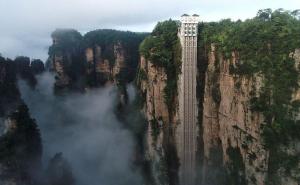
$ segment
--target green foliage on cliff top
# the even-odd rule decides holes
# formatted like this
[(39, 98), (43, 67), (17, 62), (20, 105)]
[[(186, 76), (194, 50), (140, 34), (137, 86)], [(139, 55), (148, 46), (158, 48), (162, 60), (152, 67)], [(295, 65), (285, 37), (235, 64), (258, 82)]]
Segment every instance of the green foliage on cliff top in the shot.
[(231, 71), (235, 74), (244, 75), (261, 75), (263, 78), (263, 84), (258, 97), (254, 97), (251, 102), (253, 110), (259, 111), (264, 113), (267, 126), (266, 134), (271, 137), (266, 138), (267, 144), (278, 143), (282, 143), (286, 141), (290, 138), (297, 137), (293, 132), (294, 129), (300, 127), (295, 116), (300, 104), (292, 100), (292, 94), (298, 87), (298, 72), (295, 66), (295, 61), (290, 55), (296, 48), (300, 48), (300, 28), (299, 11), (295, 11), (291, 12), (282, 10), (271, 11), (269, 8), (265, 10), (260, 10), (255, 18), (244, 21), (233, 22), (229, 20), (224, 20), (218, 23), (208, 23), (204, 27), (202, 34), (204, 35), (204, 42), (207, 44), (215, 43), (225, 58), (230, 58), (233, 51), (237, 52), (239, 57), (237, 66)]
[(269, 171), (274, 175), (279, 167), (283, 167), (287, 155), (279, 154), (279, 146), (285, 145), (296, 140), (300, 141), (300, 121), (297, 116), (299, 112), (300, 105), (299, 101), (295, 101), (292, 96), (298, 88), (299, 73), (295, 67), (295, 61), (291, 54), (296, 48), (300, 48), (300, 11), (286, 11), (281, 9), (274, 11), (268, 9), (258, 11), (257, 16), (244, 22), (240, 21), (233, 22), (229, 20), (223, 20), (217, 23), (205, 23), (202, 33), (204, 36), (204, 41), (207, 46), (214, 43), (224, 58), (230, 59), (233, 51), (239, 54), (238, 62), (235, 66), (231, 65), (231, 72), (235, 75), (251, 76), (258, 75), (262, 77), (262, 86), (259, 91), (259, 95), (252, 97), (250, 103), (253, 111), (263, 112), (264, 120), (263, 134), (266, 146), (271, 151), (270, 166)]
[(174, 112), (174, 99), (177, 94), (177, 84), (178, 76), (181, 70), (181, 48), (179, 38), (177, 37), (178, 23), (172, 20), (167, 20), (169, 21), (159, 22), (153, 31), (150, 36), (149, 36), (141, 43), (140, 48), (140, 53), (148, 60), (154, 65), (160, 67), (164, 68), (167, 75), (167, 84), (164, 90), (165, 92), (165, 101), (168, 106), (170, 112)]

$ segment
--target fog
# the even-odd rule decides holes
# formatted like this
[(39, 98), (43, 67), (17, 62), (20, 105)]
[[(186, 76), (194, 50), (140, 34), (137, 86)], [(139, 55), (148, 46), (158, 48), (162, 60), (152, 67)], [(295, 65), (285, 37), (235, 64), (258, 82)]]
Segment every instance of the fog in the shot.
[[(46, 165), (51, 157), (53, 157), (55, 153), (62, 152), (64, 157), (71, 165), (75, 179), (78, 185), (142, 185), (142, 178), (138, 170), (136, 170), (132, 164), (134, 156), (134, 142), (131, 133), (123, 127), (114, 114), (114, 108), (116, 104), (117, 95), (115, 86), (91, 91), (85, 94), (73, 94), (63, 97), (57, 97), (53, 95), (54, 76), (49, 73), (45, 73), (37, 77), (39, 83), (34, 91), (28, 87), (25, 82), (20, 81), (19, 86), (24, 100), (28, 106), (32, 117), (36, 119), (38, 125), (41, 131), (43, 146), (43, 163)], [(132, 86), (129, 91), (131, 99), (135, 96)]]

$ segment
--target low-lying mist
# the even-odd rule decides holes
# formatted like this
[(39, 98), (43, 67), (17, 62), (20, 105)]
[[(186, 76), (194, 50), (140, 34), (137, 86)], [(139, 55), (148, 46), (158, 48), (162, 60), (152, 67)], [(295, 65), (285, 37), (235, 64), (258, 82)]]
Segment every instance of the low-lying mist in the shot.
[[(138, 185), (142, 184), (142, 178), (138, 170), (135, 169), (132, 163), (134, 156), (134, 141), (130, 132), (123, 127), (114, 114), (114, 107), (116, 106), (117, 92), (115, 87), (104, 88), (96, 90), (92, 90), (84, 94), (73, 94), (65, 96), (57, 96), (53, 95), (54, 76), (49, 73), (45, 73), (37, 77), (38, 83), (34, 91), (23, 81), (19, 81), (19, 87), (21, 91), (23, 99), (28, 106), (32, 117), (36, 119), (38, 125), (41, 131), (43, 143), (43, 162), (46, 166), (48, 162), (57, 152), (62, 152), (64, 157), (71, 165), (76, 184), (81, 185)], [(130, 97), (133, 98), (133, 94), (131, 93)]]

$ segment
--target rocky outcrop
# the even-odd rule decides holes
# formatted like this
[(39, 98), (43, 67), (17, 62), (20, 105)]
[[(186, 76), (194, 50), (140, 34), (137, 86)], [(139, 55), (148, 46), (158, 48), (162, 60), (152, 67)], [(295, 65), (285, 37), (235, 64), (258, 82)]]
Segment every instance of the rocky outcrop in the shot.
[(137, 79), (139, 79), (140, 90), (143, 98), (144, 106), (143, 111), (148, 121), (147, 140), (148, 144), (147, 145), (148, 149), (147, 157), (155, 163), (159, 163), (162, 157), (163, 153), (163, 134), (162, 129), (163, 123), (167, 123), (169, 120), (169, 115), (168, 111), (167, 106), (164, 100), (164, 90), (166, 83), (167, 78), (163, 68), (156, 67), (149, 61), (148, 61), (143, 57), (141, 57), (140, 66), (138, 75)]
[(64, 65), (63, 57), (61, 56), (55, 56), (54, 58), (53, 67), (54, 65), (54, 70), (55, 70), (57, 74), (56, 79), (57, 79), (55, 85), (58, 87), (64, 87), (70, 85), (71, 81), (70, 77), (67, 75), (66, 71), (66, 67)]
[(81, 47), (82, 37), (80, 33), (75, 30), (71, 29), (57, 29), (51, 35), (53, 42), (52, 46), (50, 46), (49, 51), (49, 56), (47, 66), (50, 70), (56, 72), (55, 83), (55, 89), (76, 88), (82, 88), (82, 81), (84, 68), (84, 64)]
[(114, 44), (114, 52), (115, 64), (113, 68), (113, 75), (116, 79), (116, 76), (122, 72), (127, 70), (126, 66), (126, 61), (127, 55), (126, 57), (126, 52), (123, 45), (122, 46), (121, 42), (117, 42), (119, 43)]

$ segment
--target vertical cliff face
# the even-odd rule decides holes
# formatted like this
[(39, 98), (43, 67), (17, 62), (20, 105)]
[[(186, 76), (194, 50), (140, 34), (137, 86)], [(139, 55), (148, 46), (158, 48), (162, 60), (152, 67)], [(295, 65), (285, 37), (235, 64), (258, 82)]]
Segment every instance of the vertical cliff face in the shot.
[(208, 55), (208, 67), (206, 73), (203, 108), (203, 133), (204, 149), (204, 178), (202, 182), (210, 184), (212, 180), (217, 180), (219, 174), (215, 173), (219, 162), (223, 163), (224, 166), (228, 172), (230, 176), (238, 176), (233, 178), (240, 184), (256, 184), (260, 185), (265, 184), (268, 165), (268, 151), (263, 147), (262, 131), (263, 115), (259, 113), (251, 111), (250, 99), (256, 91), (260, 88), (262, 79), (258, 77), (253, 77), (249, 78), (237, 75), (230, 74), (230, 67), (235, 65), (238, 61), (238, 57), (236, 53), (232, 53), (232, 57), (229, 61), (224, 59), (216, 52), (216, 48), (212, 46), (211, 51)]
[[(261, 10), (254, 19), (243, 22), (232, 22), (228, 20), (224, 20), (218, 23), (212, 23), (204, 24), (201, 32), (202, 36), (202, 41), (206, 47), (208, 66), (205, 77), (202, 127), (203, 131), (203, 145), (202, 149), (204, 157), (202, 183), (207, 184), (288, 184), (298, 184), (300, 178), (296, 175), (299, 171), (299, 158), (295, 156), (300, 153), (295, 148), (300, 139), (294, 132), (299, 129), (299, 109), (297, 95), (299, 80), (299, 74), (297, 67), (298, 61), (297, 56), (299, 41), (294, 39), (299, 37), (296, 30), (300, 29), (299, 20), (288, 12), (281, 11)], [(284, 33), (283, 29), (291, 29), (290, 33)]]
[(179, 163), (176, 145), (176, 131), (178, 116), (177, 80), (180, 72), (181, 62), (180, 63), (181, 58), (180, 43), (177, 36), (177, 22), (170, 20), (158, 24), (150, 36), (145, 39), (140, 46), (141, 58), (139, 70), (137, 74), (137, 80), (144, 103), (144, 112), (148, 121), (147, 140), (148, 144), (147, 151), (147, 157), (152, 163), (152, 175), (156, 184), (178, 184), (178, 171)]
[(166, 72), (165, 72), (164, 68), (154, 66), (151, 62), (147, 60), (143, 57), (141, 57), (139, 76), (140, 82), (140, 89), (142, 94), (145, 99), (144, 111), (145, 111), (146, 116), (149, 121), (156, 120), (162, 125), (162, 122), (167, 123), (169, 122), (169, 114), (167, 105), (164, 98), (164, 90), (166, 86), (167, 76)]
[[(231, 59), (224, 59), (222, 54), (218, 53), (213, 44), (208, 55), (208, 67), (205, 76), (205, 84), (203, 108), (203, 120), (202, 124), (203, 132), (203, 141), (204, 145), (203, 150), (204, 155), (202, 184), (219, 184), (225, 183), (262, 185), (267, 184), (273, 184), (271, 178), (275, 178), (277, 184), (288, 184), (292, 185), (297, 184), (297, 165), (299, 162), (295, 157), (295, 168), (291, 167), (291, 173), (285, 173), (287, 166), (283, 165), (274, 169), (274, 163), (280, 163), (280, 161), (273, 161), (280, 158), (277, 153), (266, 147), (264, 135), (265, 117), (262, 113), (253, 110), (251, 103), (251, 99), (259, 94), (259, 90), (263, 87), (263, 77), (258, 75), (252, 77), (232, 74), (231, 70), (237, 66), (239, 62), (239, 57), (237, 53), (233, 51)], [(279, 144), (277, 149), (281, 154), (286, 153), (291, 157), (300, 153), (296, 146), (299, 142), (295, 140), (286, 144)], [(297, 49), (290, 55), (295, 61), (295, 68), (299, 63), (299, 50)], [(298, 100), (298, 90), (293, 94), (294, 100)], [(280, 160), (285, 160), (289, 161), (288, 157)], [(271, 170), (273, 174), (269, 174)]]
[(86, 68), (86, 81), (88, 86), (99, 86), (107, 84), (114, 83), (120, 87), (134, 80), (136, 74), (139, 58), (138, 47), (141, 42), (147, 34), (109, 30), (103, 29), (105, 30), (97, 30), (89, 32), (84, 35), (83, 44), (82, 44), (85, 49), (85, 57), (87, 65)]
[[(138, 74), (140, 92), (143, 99), (144, 105), (143, 111), (148, 121), (148, 127), (146, 136), (147, 144), (147, 153), (146, 155), (147, 159), (151, 161), (152, 165), (152, 170), (154, 179), (156, 183), (168, 183), (170, 177), (168, 173), (168, 169), (170, 167), (167, 161), (170, 156), (166, 156), (172, 151), (167, 151), (174, 146), (175, 138), (168, 131), (167, 127), (175, 123), (170, 122), (170, 113), (167, 105), (165, 99), (165, 89), (167, 81), (167, 75), (164, 68), (160, 67), (154, 65), (143, 57), (141, 57), (140, 66)], [(167, 139), (171, 139), (172, 143), (167, 144)], [(170, 155), (177, 156), (174, 153)]]
[[(129, 55), (126, 51), (124, 47), (120, 42), (114, 44), (110, 44), (110, 46), (106, 46), (106, 47), (111, 48), (113, 55), (113, 59), (109, 59), (105, 57), (103, 53), (104, 49), (100, 46), (96, 45), (92, 47), (88, 47), (85, 51), (85, 56), (87, 63), (87, 75), (91, 78), (96, 78), (96, 81), (100, 83), (99, 84), (103, 85), (107, 83), (109, 84), (113, 83), (117, 83), (119, 75), (121, 75), (121, 73), (125, 73), (128, 72), (128, 61), (126, 61), (127, 55)], [(123, 79), (127, 82), (130, 80)]]

